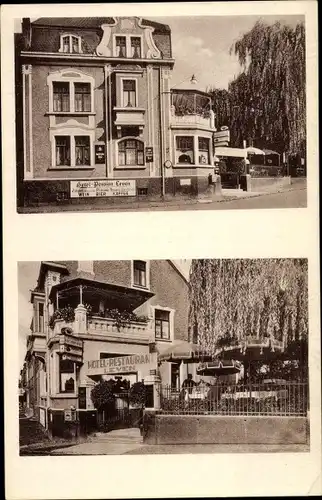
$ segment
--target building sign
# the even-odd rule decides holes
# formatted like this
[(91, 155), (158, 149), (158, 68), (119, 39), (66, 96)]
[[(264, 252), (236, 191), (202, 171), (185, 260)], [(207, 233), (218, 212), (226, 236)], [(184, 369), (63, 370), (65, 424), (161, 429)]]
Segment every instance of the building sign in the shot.
[(180, 185), (183, 186), (190, 186), (191, 184), (191, 180), (190, 178), (186, 179), (182, 179), (181, 177), (180, 181)]
[(65, 334), (60, 337), (59, 346), (63, 361), (64, 360), (68, 360), (78, 362), (82, 362), (83, 350), (83, 341), (71, 335)]
[(120, 373), (124, 374), (129, 373), (133, 373), (143, 371), (149, 373), (149, 370), (157, 369), (157, 354), (140, 354), (125, 356), (87, 361), (87, 376), (95, 375), (114, 374)]
[(71, 409), (72, 410), (64, 410), (64, 421), (67, 422), (72, 422), (76, 421), (76, 411)]
[(95, 164), (105, 164), (105, 146), (103, 145), (95, 145)]
[(220, 130), (216, 132), (214, 132), (214, 145), (215, 147), (224, 146), (228, 146), (230, 141), (230, 131), (228, 130)]
[(153, 147), (147, 147), (146, 146), (145, 151), (146, 162), (153, 162)]
[(98, 180), (96, 181), (92, 180), (84, 181), (70, 181), (70, 193), (72, 198), (101, 197), (111, 197), (134, 196), (136, 195), (136, 180)]

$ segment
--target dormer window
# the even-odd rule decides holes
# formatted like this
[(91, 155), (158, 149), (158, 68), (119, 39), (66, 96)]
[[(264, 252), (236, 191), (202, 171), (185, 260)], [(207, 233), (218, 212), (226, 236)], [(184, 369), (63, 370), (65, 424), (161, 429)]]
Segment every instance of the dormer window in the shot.
[(131, 48), (130, 57), (135, 58), (141, 58), (141, 38), (139, 37), (131, 37), (130, 40), (131, 40), (131, 44), (130, 46)]
[(81, 45), (81, 37), (75, 35), (67, 34), (61, 36), (59, 53), (60, 52), (67, 53), (80, 53), (82, 52)]
[(113, 51), (114, 57), (126, 58), (130, 58), (137, 59), (142, 58), (142, 36), (122, 35), (114, 35), (114, 49)]
[(126, 37), (124, 36), (117, 36), (116, 39), (116, 57), (126, 57)]

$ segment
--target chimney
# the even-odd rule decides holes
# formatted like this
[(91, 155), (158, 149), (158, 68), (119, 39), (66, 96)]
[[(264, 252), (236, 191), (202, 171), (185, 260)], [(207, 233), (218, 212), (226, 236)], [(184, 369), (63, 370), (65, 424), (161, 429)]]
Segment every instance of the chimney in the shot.
[(23, 46), (24, 50), (29, 50), (31, 46), (31, 25), (30, 18), (23, 18), (22, 21), (22, 30), (23, 42)]

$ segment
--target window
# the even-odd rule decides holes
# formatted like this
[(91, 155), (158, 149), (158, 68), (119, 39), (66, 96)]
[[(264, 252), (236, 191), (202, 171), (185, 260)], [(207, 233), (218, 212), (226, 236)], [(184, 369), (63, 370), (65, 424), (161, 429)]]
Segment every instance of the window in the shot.
[(70, 137), (68, 136), (56, 136), (56, 166), (69, 166), (70, 164)]
[(75, 362), (68, 360), (64, 360), (59, 356), (59, 378), (60, 376), (59, 385), (60, 383), (59, 390), (60, 393), (75, 393)]
[(199, 164), (210, 164), (210, 142), (209, 138), (205, 138), (199, 137), (198, 140), (199, 160)]
[(44, 304), (40, 303), (38, 305), (38, 331), (41, 333), (45, 332), (44, 331)]
[(79, 36), (73, 35), (63, 35), (61, 38), (61, 46), (59, 51), (65, 53), (80, 53), (82, 52), (81, 47), (81, 39)]
[(181, 164), (194, 164), (194, 136), (177, 136), (176, 139), (176, 163)]
[(123, 107), (136, 107), (136, 84), (135, 80), (124, 80), (122, 81), (123, 89), (122, 95), (123, 101)]
[(63, 111), (68, 112), (70, 111), (70, 99), (69, 82), (53, 82), (53, 112), (61, 112)]
[(75, 139), (75, 159), (76, 165), (90, 165), (90, 138), (87, 136), (76, 136)]
[(75, 111), (78, 112), (90, 112), (91, 110), (91, 88), (90, 83), (76, 83), (74, 84), (75, 96)]
[(155, 309), (155, 335), (156, 339), (169, 340), (170, 340), (170, 312), (168, 311)]
[(133, 277), (133, 282), (135, 286), (147, 287), (147, 275), (146, 262), (137, 260), (136, 259), (133, 263), (133, 272), (134, 270)]
[(115, 41), (114, 56), (124, 58), (142, 58), (142, 42), (140, 36), (122, 35), (115, 35)]
[(124, 36), (117, 36), (116, 39), (116, 57), (126, 57), (126, 37)]
[(127, 139), (119, 142), (118, 145), (118, 154), (119, 166), (127, 166), (144, 165), (144, 144), (140, 141), (133, 139)]
[(141, 38), (139, 37), (131, 37), (131, 43), (130, 47), (131, 47), (130, 57), (133, 58), (141, 58)]

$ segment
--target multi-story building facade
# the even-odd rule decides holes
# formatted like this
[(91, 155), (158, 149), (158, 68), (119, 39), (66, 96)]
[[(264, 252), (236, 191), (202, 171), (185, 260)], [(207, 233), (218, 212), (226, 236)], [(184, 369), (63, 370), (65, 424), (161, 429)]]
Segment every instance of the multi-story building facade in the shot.
[(169, 26), (143, 19), (142, 18), (41, 18), (33, 22), (23, 18), (21, 35), (16, 36), (17, 175), (19, 206), (62, 202), (75, 203), (86, 198), (100, 200), (106, 203), (118, 200), (126, 201), (138, 198), (158, 198), (162, 196), (191, 196), (207, 190), (214, 170), (213, 151), (214, 115), (210, 96), (192, 86), (171, 88), (171, 75), (174, 64), (171, 45), (171, 32)]
[[(115, 368), (115, 373), (122, 375), (130, 383), (149, 379), (151, 369), (157, 369), (163, 384), (180, 387), (186, 374), (186, 368), (178, 363), (165, 362), (157, 366), (157, 355), (170, 347), (175, 341), (188, 340), (188, 282), (177, 266), (170, 260), (134, 261), (59, 261), (41, 263), (37, 286), (31, 293), (33, 308), (33, 317), (30, 334), (27, 340), (27, 350), (24, 367), (27, 395), (27, 407), (45, 427), (49, 427), (70, 408), (94, 418), (95, 413), (90, 394), (93, 387), (104, 376), (106, 363), (113, 364), (113, 357), (133, 356), (133, 365), (147, 360), (146, 366), (132, 371)], [(105, 377), (111, 378), (111, 373)]]

